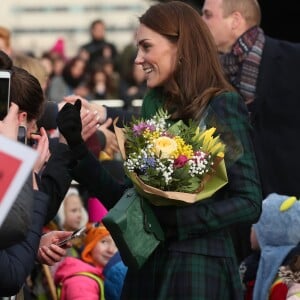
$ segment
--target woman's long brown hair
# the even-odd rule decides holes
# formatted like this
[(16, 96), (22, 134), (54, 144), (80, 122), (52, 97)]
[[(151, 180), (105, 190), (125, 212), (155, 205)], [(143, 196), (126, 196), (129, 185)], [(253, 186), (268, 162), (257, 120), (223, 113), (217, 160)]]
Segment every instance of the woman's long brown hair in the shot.
[(203, 111), (212, 97), (224, 91), (233, 91), (233, 88), (226, 79), (218, 56), (217, 49), (210, 31), (198, 12), (190, 6), (180, 1), (173, 1), (165, 3), (161, 3), (151, 6), (139, 19), (141, 23), (158, 33), (164, 36), (178, 48), (177, 66), (172, 78), (164, 88), (164, 92), (166, 97), (166, 107), (174, 119), (186, 119), (191, 118), (199, 120)]

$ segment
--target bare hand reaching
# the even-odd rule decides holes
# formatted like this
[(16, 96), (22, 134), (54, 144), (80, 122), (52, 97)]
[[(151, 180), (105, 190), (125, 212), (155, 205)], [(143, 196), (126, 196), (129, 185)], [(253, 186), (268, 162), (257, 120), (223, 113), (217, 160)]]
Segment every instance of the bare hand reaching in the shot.
[(40, 135), (38, 134), (31, 134), (31, 138), (37, 142), (37, 144), (33, 147), (38, 151), (39, 155), (38, 158), (34, 166), (33, 171), (38, 174), (41, 171), (45, 164), (48, 160), (50, 156), (49, 145), (49, 141), (48, 136), (46, 131), (42, 126), (40, 129)]
[(40, 243), (40, 247), (38, 251), (37, 258), (41, 263), (51, 266), (60, 261), (66, 254), (66, 248), (70, 248), (72, 246), (71, 242), (69, 242), (62, 247), (57, 246), (56, 243), (66, 238), (72, 234), (72, 232), (66, 231), (52, 231), (43, 235), (41, 238)]
[(103, 133), (105, 135), (106, 141), (104, 152), (106, 152), (109, 156), (113, 157), (114, 155), (115, 154), (120, 152), (116, 137), (115, 133), (108, 129), (111, 125), (112, 124), (112, 120), (113, 119), (109, 118), (105, 121), (106, 122), (99, 127), (99, 128)]

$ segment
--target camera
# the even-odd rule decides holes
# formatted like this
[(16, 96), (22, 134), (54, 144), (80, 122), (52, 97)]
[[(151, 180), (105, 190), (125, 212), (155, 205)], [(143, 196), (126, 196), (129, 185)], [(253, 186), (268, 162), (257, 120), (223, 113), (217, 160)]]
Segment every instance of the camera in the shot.
[(57, 243), (56, 245), (60, 246), (60, 247), (65, 245), (67, 242), (71, 241), (76, 238), (78, 238), (82, 236), (86, 233), (86, 227), (83, 227), (73, 232), (72, 235), (71, 235), (67, 238)]
[(25, 144), (27, 144), (27, 131), (25, 126), (19, 126), (18, 131), (18, 135), (17, 140), (22, 143)]

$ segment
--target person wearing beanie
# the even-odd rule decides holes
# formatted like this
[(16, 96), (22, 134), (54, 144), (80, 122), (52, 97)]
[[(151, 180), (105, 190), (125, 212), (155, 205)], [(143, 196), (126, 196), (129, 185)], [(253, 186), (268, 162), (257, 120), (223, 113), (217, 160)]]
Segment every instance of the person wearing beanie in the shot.
[[(125, 277), (127, 272), (127, 268), (123, 262), (118, 250), (110, 259), (103, 269), (104, 281), (104, 294), (106, 300), (119, 300), (121, 295), (122, 290)], [(100, 202), (98, 198), (94, 197), (89, 197), (87, 205), (88, 208), (89, 222), (96, 222), (97, 220), (101, 220), (107, 214), (107, 210), (104, 205)]]
[[(300, 255), (300, 202), (297, 198), (284, 195), (280, 195), (276, 193), (273, 193), (263, 200), (262, 213), (258, 222), (252, 226), (250, 239), (252, 248), (255, 252), (245, 259), (240, 267), (242, 280), (246, 287), (245, 296), (245, 300), (277, 300), (286, 299), (288, 292), (288, 286), (287, 282), (291, 281), (286, 278), (290, 272), (285, 272), (292, 267), (295, 256)], [(283, 268), (281, 266), (289, 266)]]
[(86, 235), (84, 243), (84, 249), (81, 255), (81, 259), (72, 257), (67, 257), (58, 268), (54, 276), (54, 280), (59, 292), (59, 296), (61, 300), (82, 299), (97, 300), (99, 299), (104, 300), (104, 280), (103, 269), (113, 255), (117, 252), (117, 248), (110, 234), (103, 224), (99, 222), (95, 223), (88, 223), (87, 226)]

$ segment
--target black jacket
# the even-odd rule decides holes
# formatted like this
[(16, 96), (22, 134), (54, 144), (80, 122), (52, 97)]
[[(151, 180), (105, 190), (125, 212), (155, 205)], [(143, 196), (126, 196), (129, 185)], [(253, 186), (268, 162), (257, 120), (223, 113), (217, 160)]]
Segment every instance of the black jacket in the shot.
[(22, 287), (27, 277), (30, 273), (34, 266), (35, 261), (40, 241), (43, 226), (50, 198), (43, 193), (35, 190), (34, 195), (33, 213), (31, 225), (24, 241), (18, 243), (8, 248), (0, 250), (0, 297), (16, 295)]
[(300, 44), (292, 43), (285, 41), (277, 40), (266, 36), (259, 72), (257, 84), (256, 97), (252, 107), (250, 107), (252, 120), (254, 128), (254, 143), (263, 189), (263, 196), (266, 197), (269, 193), (274, 192), (281, 194), (300, 196), (300, 173), (298, 167), (298, 162), (300, 142), (299, 138), (300, 128), (299, 116), (300, 110)]

